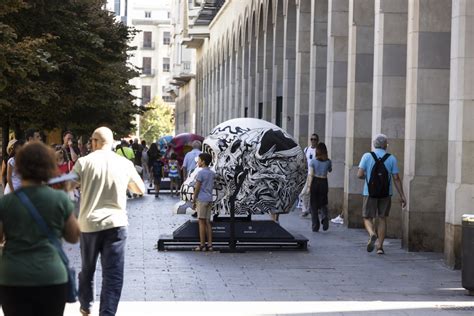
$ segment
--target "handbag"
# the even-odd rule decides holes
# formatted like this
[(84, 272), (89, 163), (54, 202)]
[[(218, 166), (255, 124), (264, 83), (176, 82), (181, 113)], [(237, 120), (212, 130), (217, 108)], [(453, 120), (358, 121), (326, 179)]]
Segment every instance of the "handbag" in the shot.
[(78, 293), (76, 283), (76, 274), (75, 269), (69, 266), (69, 261), (67, 257), (62, 248), (61, 242), (59, 240), (52, 232), (33, 204), (26, 194), (22, 191), (15, 191), (15, 193), (23, 204), (28, 210), (33, 218), (39, 226), (43, 233), (47, 235), (50, 242), (56, 249), (58, 251), (59, 255), (65, 266), (68, 274), (67, 291), (66, 303), (73, 303), (77, 301), (77, 297)]

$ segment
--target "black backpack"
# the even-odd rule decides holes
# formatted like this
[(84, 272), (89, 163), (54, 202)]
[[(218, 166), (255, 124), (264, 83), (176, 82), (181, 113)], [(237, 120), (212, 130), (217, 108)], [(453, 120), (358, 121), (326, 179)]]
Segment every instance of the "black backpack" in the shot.
[(379, 158), (376, 156), (374, 152), (370, 152), (372, 156), (375, 161), (375, 165), (373, 167), (371, 171), (370, 177), (367, 183), (368, 187), (369, 196), (373, 198), (384, 198), (389, 196), (389, 192), (390, 178), (389, 173), (384, 163), (391, 154), (386, 153), (383, 157)]

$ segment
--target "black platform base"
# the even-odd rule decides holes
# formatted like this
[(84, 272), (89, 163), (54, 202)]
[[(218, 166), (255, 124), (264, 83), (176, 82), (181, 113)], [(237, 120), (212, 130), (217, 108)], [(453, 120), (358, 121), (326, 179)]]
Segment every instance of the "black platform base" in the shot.
[[(308, 240), (303, 236), (295, 234), (291, 234), (278, 224), (273, 221), (253, 221), (242, 218), (235, 221), (235, 237), (237, 249), (254, 250), (307, 250), (307, 244)], [(157, 245), (158, 250), (191, 250), (199, 244), (198, 220), (189, 220), (173, 232), (173, 236), (167, 235), (160, 236)], [(212, 221), (213, 239), (213, 249), (218, 250), (229, 249), (230, 229), (230, 221), (226, 221), (219, 217), (219, 221)]]

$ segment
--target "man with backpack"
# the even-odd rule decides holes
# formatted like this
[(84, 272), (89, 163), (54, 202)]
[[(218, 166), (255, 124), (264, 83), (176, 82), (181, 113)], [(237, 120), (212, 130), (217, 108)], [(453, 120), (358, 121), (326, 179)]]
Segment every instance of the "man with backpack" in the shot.
[[(373, 141), (374, 151), (364, 154), (361, 159), (358, 172), (358, 178), (365, 180), (363, 195), (363, 203), (362, 214), (365, 227), (369, 235), (369, 240), (367, 244), (367, 251), (371, 253), (374, 249), (376, 240), (378, 239), (377, 254), (384, 254), (383, 246), (386, 230), (386, 217), (388, 217), (391, 205), (392, 188), (391, 183), (392, 177), (395, 186), (400, 196), (400, 201), (403, 209), (406, 205), (406, 199), (403, 191), (403, 187), (399, 175), (396, 157), (386, 152), (388, 144), (386, 135), (378, 134)], [(378, 224), (375, 232), (373, 220), (378, 216)]]

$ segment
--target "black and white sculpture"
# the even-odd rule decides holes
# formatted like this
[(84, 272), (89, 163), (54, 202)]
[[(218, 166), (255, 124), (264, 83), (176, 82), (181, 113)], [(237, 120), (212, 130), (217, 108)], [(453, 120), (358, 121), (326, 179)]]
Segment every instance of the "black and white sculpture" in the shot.
[[(268, 213), (275, 214), (288, 213), (293, 207), (297, 198), (305, 183), (307, 172), (307, 166), (304, 153), (293, 137), (279, 127), (266, 121), (252, 118), (240, 118), (227, 121), (216, 126), (204, 141), (202, 150), (211, 154), (213, 158), (211, 168), (216, 173), (215, 184), (215, 199), (213, 209), (214, 213), (228, 214), (230, 209), (230, 197), (235, 196), (235, 214), (263, 214)], [(195, 170), (181, 186), (181, 197), (183, 201), (191, 202), (195, 178), (198, 170)]]

